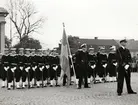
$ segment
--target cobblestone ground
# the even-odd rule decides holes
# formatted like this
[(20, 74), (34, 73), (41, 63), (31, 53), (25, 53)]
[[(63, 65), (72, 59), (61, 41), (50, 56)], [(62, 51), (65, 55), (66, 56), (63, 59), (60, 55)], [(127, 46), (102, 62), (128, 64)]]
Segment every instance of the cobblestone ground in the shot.
[[(122, 96), (117, 96), (116, 91), (116, 82), (112, 82), (114, 83), (103, 83), (91, 85), (91, 88), (87, 89), (81, 88), (83, 89), (78, 90), (75, 86), (71, 86), (70, 88), (64, 87), (49, 87), (43, 88), (27, 89), (21, 90), (23, 89), (18, 90), (14, 90), (0, 89), (0, 105), (138, 105), (138, 94), (136, 95), (128, 95), (126, 90), (126, 86), (124, 84), (124, 90)], [(138, 73), (133, 73), (132, 76), (132, 86), (134, 90), (138, 92)]]

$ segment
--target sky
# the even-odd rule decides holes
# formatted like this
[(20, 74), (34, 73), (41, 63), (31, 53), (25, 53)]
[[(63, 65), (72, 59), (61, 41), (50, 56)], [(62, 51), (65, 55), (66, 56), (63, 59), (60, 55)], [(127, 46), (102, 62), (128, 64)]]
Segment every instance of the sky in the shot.
[[(35, 6), (37, 11), (39, 12), (39, 16), (42, 16), (47, 18), (47, 19), (43, 25), (43, 27), (40, 31), (41, 35), (39, 34), (32, 35), (34, 38), (39, 39), (44, 48), (48, 48), (46, 47), (52, 48), (58, 46), (59, 41), (62, 37), (63, 32), (63, 28), (62, 24), (64, 21), (67, 35), (77, 36), (81, 38), (92, 38), (97, 37), (100, 39), (125, 39), (123, 38), (129, 39), (133, 39), (138, 40), (138, 0), (32, 0)], [(6, 7), (6, 0), (0, 0), (0, 6), (7, 8)], [(9, 31), (8, 27), (6, 29), (7, 34)], [(10, 26), (9, 25), (8, 21), (6, 27)]]

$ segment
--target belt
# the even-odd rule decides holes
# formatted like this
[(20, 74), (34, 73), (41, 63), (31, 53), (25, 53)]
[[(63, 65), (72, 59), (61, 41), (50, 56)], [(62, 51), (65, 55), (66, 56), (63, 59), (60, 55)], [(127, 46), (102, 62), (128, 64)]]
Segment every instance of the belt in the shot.
[(45, 64), (43, 63), (37, 63), (40, 64)]
[(24, 63), (27, 65), (31, 65), (31, 63)]
[(7, 64), (8, 63), (10, 62), (3, 62)]
[(10, 63), (13, 65), (18, 65), (15, 63)]
[(116, 63), (118, 61), (112, 61), (112, 63)]

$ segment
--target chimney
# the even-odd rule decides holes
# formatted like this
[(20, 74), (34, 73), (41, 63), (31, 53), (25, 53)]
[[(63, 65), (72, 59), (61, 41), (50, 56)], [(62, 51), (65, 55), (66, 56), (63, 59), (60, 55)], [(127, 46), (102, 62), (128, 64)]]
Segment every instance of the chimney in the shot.
[(99, 37), (94, 37), (95, 40), (99, 39), (97, 38)]

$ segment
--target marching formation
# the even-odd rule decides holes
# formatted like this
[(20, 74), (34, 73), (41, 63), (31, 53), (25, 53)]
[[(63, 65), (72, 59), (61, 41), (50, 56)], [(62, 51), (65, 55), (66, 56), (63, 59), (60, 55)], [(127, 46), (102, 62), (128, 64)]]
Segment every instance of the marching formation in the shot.
[[(8, 49), (5, 49), (5, 55), (2, 55), (1, 62), (1, 68), (0, 70), (2, 82), (2, 88), (6, 87), (6, 85), (9, 91), (13, 86), (13, 89), (25, 89), (23, 88), (46, 87), (50, 83), (50, 87), (55, 86), (59, 86), (62, 84), (58, 82), (61, 80), (61, 74), (60, 57), (55, 52), (51, 55), (47, 55), (46, 52), (41, 49), (36, 50), (34, 49), (27, 49), (19, 48), (17, 54), (17, 49), (15, 48), (11, 48), (10, 53)], [(73, 77), (75, 73), (76, 79), (75, 83), (76, 83), (78, 89), (80, 89), (83, 82), (85, 88), (89, 88), (89, 86), (88, 86), (92, 81), (95, 85), (95, 83), (102, 82), (114, 82), (116, 81), (117, 71), (117, 61), (115, 53), (116, 50), (114, 45), (110, 48), (111, 52), (107, 55), (105, 52), (104, 46), (100, 48), (98, 53), (94, 53), (94, 48), (89, 48), (88, 52), (87, 50), (87, 46), (86, 44), (82, 44), (80, 48), (74, 55), (70, 56), (69, 55), (70, 67), (70, 76)], [(65, 86), (67, 82), (67, 75), (63, 74), (63, 86)], [(72, 77), (70, 81), (74, 81), (72, 79)], [(72, 60), (74, 62), (71, 62), (71, 58)]]

